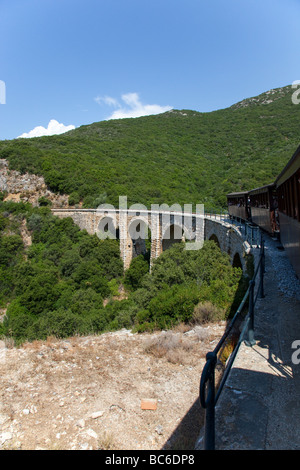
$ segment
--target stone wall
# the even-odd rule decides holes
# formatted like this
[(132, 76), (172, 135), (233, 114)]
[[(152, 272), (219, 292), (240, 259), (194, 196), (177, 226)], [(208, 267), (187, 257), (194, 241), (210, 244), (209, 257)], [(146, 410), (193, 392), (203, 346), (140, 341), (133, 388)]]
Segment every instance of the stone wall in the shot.
[(238, 228), (230, 224), (223, 221), (206, 218), (205, 221), (205, 240), (213, 239), (217, 241), (222, 251), (227, 253), (230, 257), (232, 264), (235, 258), (237, 260), (237, 254), (244, 272), (246, 269), (246, 257), (251, 251), (251, 247), (248, 242), (244, 240), (244, 238)]

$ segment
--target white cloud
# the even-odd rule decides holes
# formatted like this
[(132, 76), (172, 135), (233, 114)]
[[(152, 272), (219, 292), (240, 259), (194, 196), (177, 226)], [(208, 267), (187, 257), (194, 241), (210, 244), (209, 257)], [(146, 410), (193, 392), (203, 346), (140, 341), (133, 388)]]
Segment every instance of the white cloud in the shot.
[(120, 106), (120, 105), (116, 99), (108, 96), (100, 97), (102, 96), (97, 96), (95, 99), (96, 102), (100, 105), (103, 103), (108, 105), (111, 106), (116, 107)]
[(102, 98), (98, 97), (94, 100), (99, 104), (104, 103), (117, 108), (107, 119), (108, 120), (114, 119), (131, 118), (139, 117), (149, 115), (159, 114), (168, 111), (173, 108), (169, 106), (163, 106), (155, 104), (143, 104), (140, 100), (138, 93), (128, 93), (122, 95), (121, 98), (124, 105), (120, 105), (118, 101), (114, 98), (106, 96)]
[(33, 129), (27, 133), (23, 133), (22, 135), (18, 136), (18, 138), (28, 138), (44, 136), (48, 136), (52, 135), (61, 134), (73, 129), (76, 129), (74, 125), (65, 126), (65, 125), (53, 119), (52, 118), (49, 122), (48, 127), (46, 128), (42, 126), (38, 126)]

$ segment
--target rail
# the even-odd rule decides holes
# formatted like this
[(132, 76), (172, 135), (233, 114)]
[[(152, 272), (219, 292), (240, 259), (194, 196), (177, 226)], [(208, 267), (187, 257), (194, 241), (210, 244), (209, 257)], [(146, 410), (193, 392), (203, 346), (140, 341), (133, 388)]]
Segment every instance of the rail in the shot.
[(238, 227), (245, 239), (250, 245), (251, 247), (254, 246), (259, 247), (261, 239), (260, 230), (259, 226), (252, 223), (240, 217), (236, 217), (229, 214), (227, 210), (217, 209), (205, 209), (205, 216), (209, 217), (209, 218), (226, 222), (233, 224)]
[[(254, 334), (254, 309), (258, 296), (263, 299), (264, 295), (264, 278), (265, 264), (264, 241), (261, 237), (259, 260), (252, 278), (249, 283), (248, 288), (239, 306), (222, 337), (213, 351), (207, 353), (206, 358), (206, 363), (203, 369), (200, 382), (199, 395), (200, 403), (205, 412), (204, 450), (215, 450), (215, 408), (220, 396), (233, 363), (241, 343), (245, 338), (245, 343), (249, 346), (255, 345)], [(232, 330), (245, 305), (248, 299), (249, 300), (247, 317), (245, 319), (243, 328), (238, 341), (228, 360), (221, 380), (216, 391), (215, 378), (215, 372), (218, 359), (218, 354)], [(256, 294), (254, 293), (256, 279), (259, 272), (259, 282)]]
[(204, 206), (204, 212), (205, 216), (207, 216), (216, 220), (220, 220), (222, 219), (226, 220), (229, 219), (229, 215), (228, 210), (219, 209), (215, 209), (211, 208), (207, 209)]

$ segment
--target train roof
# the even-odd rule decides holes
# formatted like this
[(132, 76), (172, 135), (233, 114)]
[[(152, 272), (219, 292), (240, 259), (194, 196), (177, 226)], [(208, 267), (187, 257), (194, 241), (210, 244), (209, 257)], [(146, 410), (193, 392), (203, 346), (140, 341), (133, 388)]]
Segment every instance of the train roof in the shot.
[(273, 187), (275, 187), (275, 183), (272, 183), (256, 188), (253, 189), (248, 192), (249, 195), (254, 194), (264, 193), (266, 192)]
[(277, 178), (275, 182), (276, 182), (277, 186), (279, 186), (282, 184), (296, 172), (300, 167), (300, 146), (299, 146), (287, 164)]
[(248, 191), (244, 191), (242, 192), (235, 192), (227, 194), (227, 197), (240, 197), (248, 194)]

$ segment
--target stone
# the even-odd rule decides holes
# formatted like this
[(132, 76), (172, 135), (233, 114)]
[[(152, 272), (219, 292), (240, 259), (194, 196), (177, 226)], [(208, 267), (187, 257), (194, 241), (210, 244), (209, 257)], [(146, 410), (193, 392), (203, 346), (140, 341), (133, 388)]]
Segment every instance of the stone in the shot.
[(95, 411), (97, 412), (93, 412), (90, 416), (92, 419), (96, 419), (103, 416), (104, 412), (105, 411)]
[(155, 429), (155, 431), (158, 433), (156, 434), (162, 435), (163, 433), (163, 427), (161, 425), (157, 425)]
[(157, 399), (142, 399), (141, 402), (141, 409), (144, 410), (156, 410), (157, 408)]
[(11, 432), (2, 432), (4, 433), (0, 434), (0, 443), (2, 444), (8, 440), (11, 440), (13, 436)]
[(83, 419), (81, 419), (77, 421), (76, 425), (79, 427), (84, 428), (85, 426), (85, 420)]
[(86, 430), (86, 434), (91, 437), (97, 439), (98, 439), (98, 434), (92, 429), (90, 428)]

